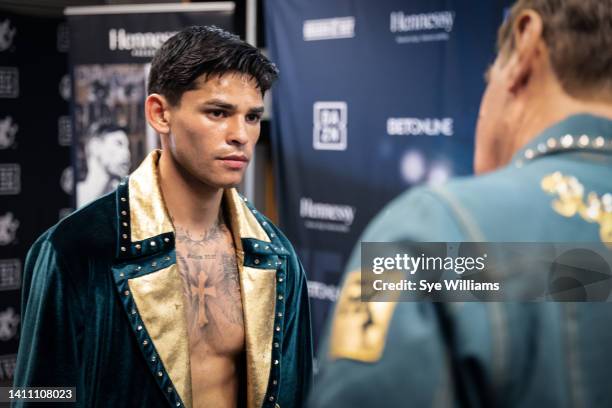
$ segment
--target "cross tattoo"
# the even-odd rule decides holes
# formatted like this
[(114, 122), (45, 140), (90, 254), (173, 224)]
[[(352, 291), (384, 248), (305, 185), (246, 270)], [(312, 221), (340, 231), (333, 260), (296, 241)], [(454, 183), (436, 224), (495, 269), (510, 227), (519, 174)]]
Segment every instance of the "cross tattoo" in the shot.
[(199, 306), (198, 319), (198, 327), (201, 328), (209, 322), (206, 316), (206, 308), (205, 306), (206, 296), (213, 297), (217, 297), (216, 288), (209, 286), (208, 287), (205, 285), (208, 279), (208, 277), (205, 273), (201, 272), (198, 277), (198, 287), (191, 285), (191, 297), (197, 297)]

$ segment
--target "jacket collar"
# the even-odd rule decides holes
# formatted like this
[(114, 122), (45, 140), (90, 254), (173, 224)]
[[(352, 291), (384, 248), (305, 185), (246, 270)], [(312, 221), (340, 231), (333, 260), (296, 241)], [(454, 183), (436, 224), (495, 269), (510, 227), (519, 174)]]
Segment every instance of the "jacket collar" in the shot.
[(559, 153), (582, 151), (596, 153), (612, 153), (612, 120), (602, 117), (586, 114), (578, 114), (570, 116), (546, 129), (516, 153), (513, 157), (512, 162), (516, 167), (520, 167), (537, 158)]
[[(116, 258), (123, 261), (142, 256), (149, 256), (174, 248), (174, 229), (163, 199), (159, 180), (158, 163), (161, 154), (161, 150), (155, 150), (149, 154), (139, 167), (128, 177), (120, 182), (116, 194), (118, 224), (117, 229), (117, 239)], [(242, 239), (252, 239), (268, 243), (272, 242), (269, 232), (265, 230), (255, 216), (257, 212), (248, 206), (245, 199), (234, 188), (225, 190), (223, 203), (229, 211), (230, 217), (230, 225), (239, 256), (243, 251)], [(285, 254), (282, 248), (278, 248), (278, 254)]]

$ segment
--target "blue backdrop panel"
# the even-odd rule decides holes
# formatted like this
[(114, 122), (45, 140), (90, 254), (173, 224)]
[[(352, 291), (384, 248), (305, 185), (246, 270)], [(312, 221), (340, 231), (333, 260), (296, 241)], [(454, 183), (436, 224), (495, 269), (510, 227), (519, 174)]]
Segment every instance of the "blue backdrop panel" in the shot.
[(375, 2), (363, 0), (266, 0), (265, 6), (268, 42), (271, 56), (281, 69), (280, 79), (273, 91), (273, 146), (278, 177), (281, 224), (301, 256), (308, 274), (315, 333), (317, 338), (337, 291), (342, 269), (365, 226), (388, 201), (406, 189), (422, 183), (440, 184), (450, 177), (472, 173), (474, 134), (480, 99), (485, 85), (482, 75), (494, 58), (497, 29), (504, 17), (507, 1), (481, 1), (383, 0)]

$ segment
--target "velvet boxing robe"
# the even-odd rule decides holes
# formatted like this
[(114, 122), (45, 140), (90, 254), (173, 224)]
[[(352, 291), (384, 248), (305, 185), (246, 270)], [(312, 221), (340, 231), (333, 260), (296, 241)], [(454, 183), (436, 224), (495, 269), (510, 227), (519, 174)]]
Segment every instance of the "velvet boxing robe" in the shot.
[[(43, 234), (32, 247), (27, 258), (23, 276), (22, 313), (22, 330), (15, 377), (15, 387), (35, 386), (76, 387), (77, 403), (66, 403), (71, 407), (192, 407), (191, 391), (198, 385), (191, 383), (189, 348), (181, 277), (177, 269), (174, 231), (162, 198), (157, 165), (160, 151), (152, 152), (136, 171), (120, 183), (116, 191), (97, 200), (69, 216)], [(246, 367), (246, 407), (300, 407), (306, 395), (312, 371), (312, 350), (309, 305), (304, 271), (291, 245), (281, 232), (233, 189), (224, 191), (223, 203), (229, 215), (229, 226), (235, 243), (244, 316)], [(28, 401), (20, 401), (14, 406), (26, 406)]]

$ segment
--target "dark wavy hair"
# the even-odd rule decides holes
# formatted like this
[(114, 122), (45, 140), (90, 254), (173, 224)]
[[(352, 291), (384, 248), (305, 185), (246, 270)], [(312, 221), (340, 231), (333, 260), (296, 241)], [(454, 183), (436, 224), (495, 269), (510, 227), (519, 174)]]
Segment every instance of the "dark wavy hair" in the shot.
[(245, 74), (253, 78), (262, 94), (269, 90), (278, 75), (278, 68), (271, 62), (255, 47), (243, 41), (237, 36), (214, 26), (191, 26), (177, 33), (166, 41), (154, 56), (149, 74), (148, 89), (148, 94), (157, 93), (163, 95), (173, 106), (178, 104), (184, 92), (195, 89), (197, 85), (197, 79), (203, 75), (207, 78), (211, 76), (222, 75), (229, 73), (238, 73)]

